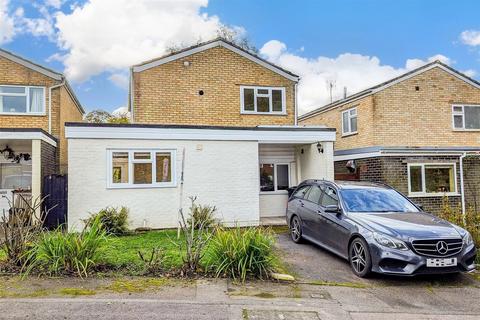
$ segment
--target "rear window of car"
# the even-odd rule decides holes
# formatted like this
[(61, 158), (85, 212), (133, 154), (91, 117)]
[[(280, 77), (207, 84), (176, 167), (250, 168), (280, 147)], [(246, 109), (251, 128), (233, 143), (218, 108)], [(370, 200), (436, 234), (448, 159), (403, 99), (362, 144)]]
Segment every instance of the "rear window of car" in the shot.
[(307, 200), (317, 204), (320, 202), (320, 199), (322, 192), (319, 186), (311, 186), (311, 187), (306, 196), (306, 198)]
[(303, 199), (308, 191), (310, 187), (308, 184), (307, 186), (303, 186), (299, 188), (294, 192), (293, 197)]

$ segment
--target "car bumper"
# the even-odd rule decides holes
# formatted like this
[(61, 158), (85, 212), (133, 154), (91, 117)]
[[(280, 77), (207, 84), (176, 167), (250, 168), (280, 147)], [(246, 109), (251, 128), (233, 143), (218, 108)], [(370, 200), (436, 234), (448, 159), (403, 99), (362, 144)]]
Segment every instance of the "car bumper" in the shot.
[(370, 244), (370, 249), (372, 261), (372, 271), (385, 274), (406, 275), (433, 274), (437, 274), (463, 272), (470, 272), (475, 270), (475, 264), (476, 250), (474, 245), (471, 245), (465, 248), (459, 253), (445, 258), (457, 258), (457, 265), (449, 267), (427, 267), (427, 260), (429, 257), (418, 254), (411, 250), (403, 251), (388, 248), (375, 244)]

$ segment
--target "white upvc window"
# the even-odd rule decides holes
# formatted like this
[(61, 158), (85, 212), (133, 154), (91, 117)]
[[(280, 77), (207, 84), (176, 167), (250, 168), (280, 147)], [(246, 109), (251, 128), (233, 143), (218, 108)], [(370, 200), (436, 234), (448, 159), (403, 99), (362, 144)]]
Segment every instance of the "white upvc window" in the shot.
[(342, 135), (344, 136), (353, 134), (357, 133), (357, 109), (356, 107), (348, 109), (342, 112)]
[(241, 114), (261, 114), (284, 115), (286, 114), (286, 102), (285, 87), (269, 87), (247, 86), (240, 86)]
[(259, 172), (260, 176), (260, 192), (286, 192), (291, 185), (290, 170), (290, 163), (261, 163)]
[(0, 85), (0, 114), (25, 115), (23, 114), (34, 115), (45, 115), (45, 87), (27, 86), (4, 85)]
[(107, 188), (141, 188), (164, 187), (172, 187), (176, 186), (175, 156), (175, 150), (169, 149), (116, 149), (112, 150), (108, 150), (108, 173)]
[(471, 130), (474, 131), (480, 130), (480, 105), (452, 105), (452, 125), (454, 130), (467, 131)]
[(434, 196), (457, 195), (457, 184), (456, 163), (408, 163), (408, 190), (409, 196), (415, 197), (416, 196)]

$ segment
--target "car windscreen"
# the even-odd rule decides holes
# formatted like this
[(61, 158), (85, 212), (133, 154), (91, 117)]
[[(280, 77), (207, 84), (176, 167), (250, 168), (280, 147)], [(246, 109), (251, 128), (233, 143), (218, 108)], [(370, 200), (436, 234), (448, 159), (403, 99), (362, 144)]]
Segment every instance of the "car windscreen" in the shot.
[(348, 212), (419, 212), (418, 208), (410, 202), (404, 197), (393, 189), (367, 188), (363, 189), (359, 188), (360, 189), (344, 189), (340, 190), (343, 202)]

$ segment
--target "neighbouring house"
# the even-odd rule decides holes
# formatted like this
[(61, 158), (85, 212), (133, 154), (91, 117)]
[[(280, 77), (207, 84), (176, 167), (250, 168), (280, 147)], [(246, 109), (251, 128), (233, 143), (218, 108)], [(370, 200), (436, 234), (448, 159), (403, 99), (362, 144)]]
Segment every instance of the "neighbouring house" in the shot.
[(12, 200), (13, 191), (17, 192), (21, 191), (36, 199), (42, 195), (42, 181), (44, 176), (58, 173), (67, 173), (67, 141), (65, 137), (64, 123), (68, 121), (81, 121), (84, 113), (83, 109), (63, 75), (11, 53), (0, 49), (0, 214), (9, 207), (8, 199)]
[(262, 219), (285, 216), (288, 188), (307, 178), (333, 179), (333, 143), (335, 139), (335, 129), (322, 126), (300, 127), (296, 125), (297, 111), (296, 98), (297, 76), (233, 44), (219, 38), (160, 58), (131, 67), (130, 108), (133, 124), (104, 124), (68, 123), (66, 128), (69, 151), (69, 184), (68, 219), (70, 228), (79, 228), (88, 214), (107, 206), (128, 206), (131, 211), (131, 227), (161, 228), (178, 226), (180, 208), (188, 212), (189, 196), (198, 196), (198, 202), (215, 205), (223, 222), (242, 225), (258, 225)]
[(480, 202), (480, 83), (438, 61), (435, 61), (398, 77), (312, 111), (299, 117), (300, 124), (326, 124), (337, 129), (334, 155), (336, 179), (368, 180), (387, 183), (410, 197), (414, 202), (423, 205), (425, 209), (434, 213), (440, 213), (445, 197), (452, 206), (462, 206), (463, 210), (473, 205), (478, 213)]

